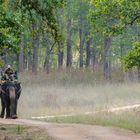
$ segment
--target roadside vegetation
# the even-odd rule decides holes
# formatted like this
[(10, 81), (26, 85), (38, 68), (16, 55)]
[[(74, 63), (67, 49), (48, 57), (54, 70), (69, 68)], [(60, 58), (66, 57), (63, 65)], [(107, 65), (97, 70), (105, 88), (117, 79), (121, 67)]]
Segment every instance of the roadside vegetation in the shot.
[(46, 131), (36, 127), (30, 127), (19, 125), (4, 125), (0, 124), (0, 140), (53, 140), (52, 138), (48, 136)]

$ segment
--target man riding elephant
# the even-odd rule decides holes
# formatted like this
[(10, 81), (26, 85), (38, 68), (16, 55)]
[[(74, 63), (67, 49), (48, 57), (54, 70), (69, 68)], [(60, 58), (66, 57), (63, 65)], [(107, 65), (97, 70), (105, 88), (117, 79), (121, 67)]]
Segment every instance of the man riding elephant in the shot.
[(13, 71), (12, 67), (9, 65), (8, 65), (4, 72), (4, 74), (2, 74), (2, 78), (0, 79), (4, 82), (2, 82), (0, 88), (1, 86), (1, 102), (2, 108), (0, 116), (2, 118), (4, 118), (5, 112), (5, 108), (6, 110), (6, 118), (10, 118), (15, 119), (17, 118), (17, 103), (21, 93), (21, 88), (20, 84), (17, 80), (17, 73)]
[(11, 65), (8, 65), (5, 70), (4, 73), (1, 73), (1, 80), (4, 81), (13, 81), (18, 79), (17, 72), (14, 72), (13, 67), (12, 69)]

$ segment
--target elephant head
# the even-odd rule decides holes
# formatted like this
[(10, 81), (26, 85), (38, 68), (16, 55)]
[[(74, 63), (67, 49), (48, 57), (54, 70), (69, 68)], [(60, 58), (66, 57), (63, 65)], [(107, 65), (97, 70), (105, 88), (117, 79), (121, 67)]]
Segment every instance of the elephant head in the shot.
[(2, 98), (1, 96), (2, 102), (2, 109), (1, 116), (4, 117), (5, 107), (6, 109), (6, 118), (10, 118), (15, 119), (17, 118), (17, 105), (18, 101), (21, 91), (20, 83), (14, 82), (15, 81), (11, 81), (2, 85)]

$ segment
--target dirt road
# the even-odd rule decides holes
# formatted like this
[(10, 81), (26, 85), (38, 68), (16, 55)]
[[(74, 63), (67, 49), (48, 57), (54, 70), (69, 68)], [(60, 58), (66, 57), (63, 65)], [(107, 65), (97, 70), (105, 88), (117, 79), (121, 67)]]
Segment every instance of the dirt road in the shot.
[(57, 139), (58, 140), (140, 140), (140, 134), (137, 134), (137, 135), (129, 131), (124, 130), (122, 129), (106, 127), (98, 126), (87, 125), (75, 124), (64, 124), (48, 123), (39, 121), (29, 120), (24, 119), (10, 120), (0, 119), (0, 124), (21, 124), (31, 126), (36, 126), (40, 128), (46, 129), (49, 135)]

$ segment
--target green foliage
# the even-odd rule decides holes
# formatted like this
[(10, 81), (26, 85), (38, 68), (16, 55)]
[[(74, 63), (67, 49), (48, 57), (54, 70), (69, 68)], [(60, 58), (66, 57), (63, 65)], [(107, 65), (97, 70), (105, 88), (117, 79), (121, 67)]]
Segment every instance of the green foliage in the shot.
[[(58, 32), (59, 32), (57, 27), (55, 14), (55, 10), (64, 6), (65, 2), (65, 0), (51, 0), (53, 1), (47, 0), (33, 0), (35, 1), (29, 0), (21, 0), (10, 1), (6, 0), (4, 1), (0, 1), (0, 53), (2, 54), (6, 51), (8, 51), (16, 53), (19, 51), (19, 45), (22, 35), (24, 32), (23, 27), (26, 27), (26, 25), (28, 22), (28, 21), (32, 20), (33, 22), (38, 19), (39, 21), (40, 19), (44, 20), (44, 24), (48, 26), (50, 28), (51, 32), (55, 38), (56, 39), (59, 37)], [(27, 30), (25, 33), (26, 34)]]
[(20, 40), (21, 32), (21, 23), (20, 21), (21, 15), (19, 11), (16, 11), (16, 12), (9, 9), (8, 5), (9, 3), (5, 1), (6, 2), (1, 3), (0, 6), (0, 53), (4, 53), (4, 51), (6, 51), (10, 49), (12, 49), (12, 51), (16, 52), (18, 49), (18, 47), (17, 47)]
[(91, 8), (90, 14), (90, 18), (96, 32), (101, 32), (106, 35), (119, 34), (121, 33), (122, 29), (123, 29), (128, 25), (132, 25), (134, 22), (139, 23), (140, 15), (140, 10), (139, 12), (140, 7), (140, 3), (139, 0), (130, 1), (124, 0), (99, 0), (101, 1), (95, 0), (91, 0), (92, 10)]
[(49, 27), (51, 33), (56, 40), (59, 38), (57, 22), (56, 21), (56, 13), (55, 13), (57, 8), (62, 8), (65, 4), (65, 0), (51, 0), (53, 1), (47, 0), (33, 0), (35, 1), (29, 0), (21, 0), (20, 3), (21, 8), (23, 12), (28, 14), (30, 15), (29, 17), (32, 22), (36, 22), (34, 21), (38, 18), (37, 17), (40, 19), (41, 19), (46, 22), (44, 24), (48, 26), (46, 27)]
[(5, 63), (4, 62), (4, 61), (0, 59), (0, 67), (3, 67)]
[(140, 68), (140, 42), (135, 42), (133, 45), (133, 49), (129, 50), (127, 54), (125, 54), (127, 55), (123, 57), (123, 62), (126, 70), (128, 70), (134, 68)]

